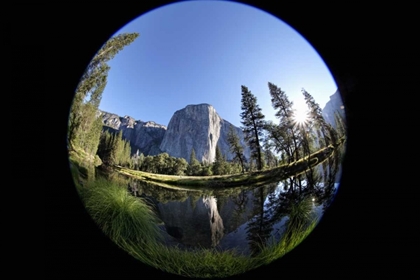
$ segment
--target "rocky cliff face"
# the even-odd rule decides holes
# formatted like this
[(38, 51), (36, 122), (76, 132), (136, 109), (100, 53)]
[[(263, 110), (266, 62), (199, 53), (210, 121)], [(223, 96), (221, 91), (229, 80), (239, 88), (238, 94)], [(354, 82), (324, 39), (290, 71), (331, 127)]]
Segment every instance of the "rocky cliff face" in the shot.
[(220, 209), (217, 202), (218, 199), (214, 196), (199, 196), (198, 199), (194, 199), (190, 196), (185, 200), (182, 201), (156, 202), (156, 208), (158, 209), (159, 217), (164, 223), (166, 232), (177, 241), (172, 244), (176, 245), (181, 244), (187, 246), (202, 246), (206, 248), (210, 248), (219, 245), (223, 241), (223, 237), (235, 231), (242, 225), (246, 224), (252, 214), (252, 209), (253, 205), (252, 200), (253, 196), (251, 192), (246, 195), (247, 199), (243, 206), (244, 210), (238, 211), (238, 201), (231, 198), (226, 198), (222, 208)]
[(102, 116), (103, 122), (105, 126), (110, 127), (116, 130), (122, 130), (123, 134), (123, 138), (129, 140), (134, 153), (138, 148), (144, 155), (156, 155), (161, 153), (159, 147), (161, 143), (164, 136), (166, 130), (166, 126), (158, 124), (152, 121), (144, 122), (140, 120), (136, 120), (133, 118), (128, 116), (120, 117), (116, 115), (107, 112), (103, 112)]
[[(216, 148), (219, 145), (221, 152), (228, 160), (232, 160), (233, 156), (230, 152), (227, 137), (231, 124), (219, 116), (213, 106), (206, 104), (201, 104), (197, 105), (188, 105), (183, 109), (176, 111), (170, 121), (168, 127), (156, 123), (151, 121), (145, 122), (133, 118), (128, 116), (120, 117), (118, 115), (102, 111), (102, 119), (105, 128), (111, 128), (118, 131), (122, 130), (123, 134), (123, 138), (129, 140), (132, 148), (133, 154), (137, 149), (145, 155), (156, 155), (160, 153), (165, 152), (174, 157), (185, 158), (188, 162), (193, 147), (197, 158), (200, 162), (206, 162), (211, 163), (215, 160)], [(243, 133), (240, 128), (233, 126), (244, 148), (245, 158), (250, 159), (250, 151), (245, 142)]]
[[(184, 158), (188, 161), (193, 148), (197, 158), (200, 162), (206, 162), (211, 163), (215, 160), (216, 148), (218, 144), (223, 155), (225, 155), (229, 161), (234, 157), (229, 151), (229, 146), (227, 140), (228, 131), (231, 124), (220, 117), (212, 106), (208, 104), (201, 104), (197, 105), (189, 105), (183, 109), (176, 111), (170, 121), (160, 146), (160, 150), (174, 157)], [(244, 142), (243, 134), (240, 128), (234, 127), (245, 149), (245, 157), (249, 158), (250, 153)]]
[(344, 105), (340, 94), (338, 90), (334, 93), (334, 94), (330, 96), (330, 99), (326, 104), (322, 111), (322, 112), (324, 119), (334, 127), (336, 127), (335, 119), (334, 116), (334, 112), (338, 112), (343, 118), (345, 121), (345, 116)]

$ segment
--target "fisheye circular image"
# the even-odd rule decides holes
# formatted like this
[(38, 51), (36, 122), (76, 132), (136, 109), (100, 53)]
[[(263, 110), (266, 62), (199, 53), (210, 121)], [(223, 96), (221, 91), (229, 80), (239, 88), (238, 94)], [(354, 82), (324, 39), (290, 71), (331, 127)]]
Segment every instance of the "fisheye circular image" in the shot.
[(314, 230), (339, 190), (343, 159), (346, 151), (346, 125), (345, 106), (330, 70), (316, 51), (298, 32), (280, 19), (252, 6), (230, 1), (185, 1), (162, 6), (139, 16), (124, 26), (103, 44), (87, 66), (76, 89), (69, 116), (67, 137), (70, 167), (75, 185), (83, 204), (95, 223), (113, 242), (140, 262), (168, 273), (194, 278), (218, 278), (241, 274), (276, 261), (295, 248)]

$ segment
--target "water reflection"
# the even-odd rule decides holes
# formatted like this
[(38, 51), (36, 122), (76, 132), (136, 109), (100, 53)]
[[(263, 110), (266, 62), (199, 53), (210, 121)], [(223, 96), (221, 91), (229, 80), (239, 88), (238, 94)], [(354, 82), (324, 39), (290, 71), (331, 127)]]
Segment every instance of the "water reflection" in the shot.
[(218, 250), (226, 250), (233, 249), (242, 254), (250, 256), (258, 255), (263, 248), (273, 242), (278, 242), (291, 234), (286, 228), (298, 228), (315, 218), (319, 219), (330, 204), (339, 185), (340, 173), (340, 159), (341, 155), (338, 151), (323, 164), (282, 181), (265, 185), (257, 188), (247, 187), (239, 187), (221, 190), (178, 190), (170, 189), (137, 179), (121, 177), (126, 183), (133, 196), (146, 198), (152, 206), (161, 221), (160, 227), (164, 232), (166, 246), (176, 246), (183, 249), (194, 248), (214, 248)]
[(213, 196), (204, 196), (203, 198), (203, 202), (205, 206), (208, 210), (208, 214), (209, 216), (211, 233), (212, 247), (215, 247), (219, 242), (220, 241), (224, 234), (224, 228), (223, 221), (218, 211), (217, 206), (217, 199)]

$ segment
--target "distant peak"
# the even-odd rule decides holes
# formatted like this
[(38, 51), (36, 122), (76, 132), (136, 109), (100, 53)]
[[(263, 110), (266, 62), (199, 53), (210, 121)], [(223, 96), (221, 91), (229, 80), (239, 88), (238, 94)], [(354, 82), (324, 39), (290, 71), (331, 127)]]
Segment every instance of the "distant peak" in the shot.
[(206, 103), (202, 103), (200, 104), (192, 104), (185, 106), (188, 107), (214, 107), (210, 104)]

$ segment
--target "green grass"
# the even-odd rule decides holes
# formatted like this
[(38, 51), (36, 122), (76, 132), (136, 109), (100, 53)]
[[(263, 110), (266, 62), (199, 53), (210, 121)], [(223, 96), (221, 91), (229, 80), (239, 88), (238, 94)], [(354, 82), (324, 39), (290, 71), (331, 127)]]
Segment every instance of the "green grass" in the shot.
[[(152, 210), (145, 201), (129, 194), (124, 185), (102, 178), (92, 181), (88, 181), (84, 186), (78, 185), (78, 189), (88, 211), (93, 219), (108, 236), (119, 246), (141, 262), (166, 272), (194, 278), (220, 278), (240, 274), (263, 265), (268, 264), (284, 255), (300, 243), (314, 228), (315, 222), (311, 223), (308, 228), (307, 223), (290, 221), (284, 238), (278, 243), (263, 247), (257, 256), (251, 257), (238, 254), (233, 250), (220, 252), (214, 249), (197, 249), (188, 251), (175, 247), (168, 247), (161, 243), (162, 233), (157, 224), (158, 220)], [(298, 204), (290, 216), (295, 216), (297, 221), (307, 221), (309, 216), (305, 216), (302, 212), (307, 212), (307, 204)]]
[(189, 251), (182, 250), (176, 247), (166, 247), (165, 245), (154, 243), (150, 243), (148, 247), (130, 244), (126, 244), (127, 251), (135, 258), (151, 266), (166, 272), (192, 278), (220, 278), (244, 273), (256, 267), (257, 262), (253, 259), (249, 257), (237, 254), (234, 250), (221, 252), (214, 249), (197, 249)]
[(243, 174), (208, 176), (182, 176), (157, 174), (134, 170), (116, 165), (115, 170), (120, 173), (126, 175), (145, 180), (161, 183), (166, 187), (175, 186), (179, 188), (188, 190), (188, 187), (212, 189), (217, 189), (229, 187), (234, 187), (250, 185), (255, 187), (276, 181), (283, 180), (295, 175), (302, 173), (326, 160), (326, 159), (332, 155), (334, 148), (331, 146), (313, 153), (310, 155), (289, 164), (282, 165), (273, 169), (251, 172)]
[(280, 258), (297, 246), (308, 236), (315, 226), (317, 222), (313, 222), (307, 227), (302, 226), (299, 228), (290, 229), (286, 231), (286, 237), (276, 244), (273, 240), (272, 245), (262, 247), (260, 253), (253, 257), (246, 256), (238, 254), (233, 250), (220, 252), (213, 249), (204, 249), (192, 251), (184, 251), (174, 247), (169, 247), (159, 244), (154, 244), (148, 248), (154, 253), (145, 254), (145, 247), (127, 245), (128, 252), (136, 258), (149, 265), (167, 272), (193, 278), (221, 278), (241, 274), (264, 265), (267, 265)]
[(308, 223), (301, 223), (294, 225), (289, 226), (285, 233), (283, 237), (278, 244), (271, 245), (262, 247), (260, 252), (257, 258), (262, 265), (270, 264), (272, 262), (280, 258), (300, 244), (313, 230), (317, 224), (317, 220), (312, 220)]
[(94, 181), (89, 181), (86, 186), (82, 188), (80, 193), (84, 202), (86, 208), (91, 215), (93, 219), (110, 238), (120, 246), (126, 242), (132, 242), (142, 244), (146, 242), (161, 238), (161, 230), (154, 225), (158, 222), (152, 210), (141, 198), (137, 198), (128, 193), (125, 186), (105, 179), (100, 177)]

